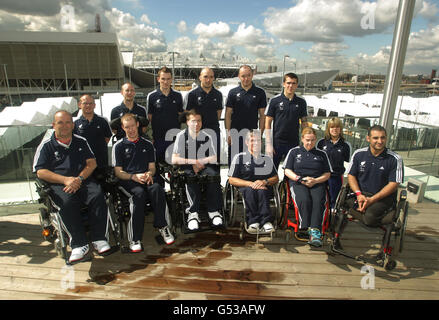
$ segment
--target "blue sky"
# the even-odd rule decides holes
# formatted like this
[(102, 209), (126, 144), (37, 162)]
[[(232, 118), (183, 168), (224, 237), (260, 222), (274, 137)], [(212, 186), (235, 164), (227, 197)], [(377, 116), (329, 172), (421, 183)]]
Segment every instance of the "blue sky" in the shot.
[[(263, 71), (269, 64), (281, 67), (284, 55), (288, 55), (287, 68), (293, 69), (295, 64), (299, 73), (306, 65), (308, 69), (338, 69), (342, 71), (355, 72), (360, 64), (360, 73), (385, 73), (388, 61), (399, 0), (272, 0), (221, 0), (216, 1), (186, 0), (169, 0), (165, 1), (147, 0), (38, 0), (3, 0), (0, 12), (0, 30), (59, 31), (84, 31), (93, 28), (95, 14), (99, 12), (104, 32), (116, 32), (122, 49), (133, 50), (137, 61), (168, 59), (167, 52), (173, 50), (181, 53), (180, 58), (196, 63), (201, 53), (208, 62), (216, 63), (220, 60), (241, 63), (256, 63)], [(417, 0), (404, 72), (408, 74), (430, 73), (432, 68), (439, 70), (439, 0)], [(75, 8), (75, 24), (69, 30), (60, 26), (60, 9), (68, 3)], [(373, 29), (364, 29), (362, 25), (366, 16), (373, 19)]]

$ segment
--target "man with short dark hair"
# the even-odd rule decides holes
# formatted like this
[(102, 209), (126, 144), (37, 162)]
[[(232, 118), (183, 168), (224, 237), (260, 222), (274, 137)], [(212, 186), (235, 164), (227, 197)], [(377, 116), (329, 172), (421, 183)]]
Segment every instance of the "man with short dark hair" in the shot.
[[(393, 207), (397, 200), (397, 194), (398, 186), (404, 181), (404, 170), (402, 158), (396, 153), (386, 148), (387, 135), (385, 128), (379, 125), (369, 128), (366, 139), (370, 146), (355, 151), (352, 156), (351, 161), (347, 170), (349, 187), (355, 193), (355, 197), (346, 201), (347, 207), (356, 209), (361, 215), (361, 221), (366, 225), (372, 227), (379, 227), (382, 220)], [(338, 216), (335, 225), (335, 232), (334, 247), (341, 250), (340, 237), (346, 223), (346, 217)]]
[(393, 206), (396, 200), (397, 191), (399, 184), (403, 182), (404, 177), (403, 166), (403, 160), (398, 154), (386, 148), (387, 135), (384, 127), (376, 125), (369, 129), (366, 139), (370, 146), (355, 151), (353, 155), (347, 171), (349, 186), (356, 194), (358, 206), (358, 210), (364, 214), (364, 224), (376, 227), (389, 209)]
[(273, 161), (277, 169), (283, 157), (285, 157), (290, 149), (299, 145), (299, 135), (300, 123), (303, 127), (307, 126), (307, 105), (305, 100), (297, 96), (295, 92), (298, 86), (298, 78), (296, 74), (292, 73), (286, 73), (283, 79), (283, 92), (269, 100), (269, 104), (265, 112), (266, 118), (265, 117), (266, 148), (266, 153), (273, 157)]
[[(179, 116), (183, 111), (183, 99), (181, 93), (175, 90), (171, 87), (172, 81), (172, 72), (168, 67), (163, 67), (158, 72), (157, 79), (160, 87), (149, 93), (147, 97), (147, 115), (152, 127), (153, 142), (156, 152), (157, 161), (165, 161), (165, 155), (166, 149), (174, 142), (171, 140), (166, 140), (166, 135), (169, 130), (176, 129), (180, 130)], [(170, 164), (170, 157), (168, 161)]]
[(103, 193), (100, 186), (91, 176), (96, 167), (96, 159), (85, 138), (73, 134), (74, 123), (71, 114), (63, 109), (55, 113), (53, 124), (54, 132), (50, 138), (42, 141), (37, 150), (34, 158), (33, 171), (37, 173), (38, 178), (48, 182), (53, 193), (53, 200), (60, 208), (59, 215), (70, 239), (70, 244), (72, 252), (68, 262), (72, 263), (81, 261), (89, 251), (88, 241), (80, 212), (85, 203), (88, 207), (88, 217), (90, 224), (90, 235), (94, 248), (101, 254), (108, 252), (110, 248), (107, 238), (107, 207)]

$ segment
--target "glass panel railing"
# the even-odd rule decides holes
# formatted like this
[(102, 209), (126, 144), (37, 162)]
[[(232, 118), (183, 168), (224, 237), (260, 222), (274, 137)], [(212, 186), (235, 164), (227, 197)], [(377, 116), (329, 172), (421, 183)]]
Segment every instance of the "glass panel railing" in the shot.
[[(0, 126), (0, 205), (19, 203), (37, 202), (38, 196), (35, 191), (34, 181), (35, 176), (32, 172), (32, 165), (35, 152), (50, 125), (12, 125), (10, 126)], [(439, 201), (439, 192), (434, 191), (439, 188), (439, 154), (437, 150), (439, 139), (439, 127), (398, 119), (394, 121), (395, 132), (388, 141), (388, 147), (399, 153), (403, 158), (406, 169), (405, 173), (406, 177), (405, 182), (411, 177), (427, 182), (426, 197), (435, 201)], [(368, 127), (379, 122), (377, 117), (364, 118), (346, 117), (340, 117), (344, 124), (344, 137), (352, 146), (353, 150), (367, 146), (366, 137)], [(319, 139), (323, 137), (326, 124), (330, 117), (310, 117), (308, 120), (316, 130)], [(222, 135), (222, 158), (223, 168), (227, 168), (227, 147), (223, 120), (221, 121)]]

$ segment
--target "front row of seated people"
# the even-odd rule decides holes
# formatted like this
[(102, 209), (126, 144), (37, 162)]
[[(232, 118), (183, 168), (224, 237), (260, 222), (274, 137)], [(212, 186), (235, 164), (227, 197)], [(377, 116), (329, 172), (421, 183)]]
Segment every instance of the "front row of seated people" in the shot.
[[(51, 137), (40, 144), (35, 155), (33, 169), (39, 178), (49, 183), (53, 192), (53, 200), (59, 208), (63, 226), (69, 237), (72, 250), (69, 262), (80, 261), (90, 251), (80, 211), (83, 204), (87, 205), (90, 225), (90, 235), (93, 247), (100, 255), (109, 252), (107, 207), (102, 189), (92, 176), (96, 163), (95, 157), (86, 139), (73, 133), (74, 125), (70, 112), (62, 110), (55, 113), (53, 124), (54, 132)], [(126, 136), (113, 145), (112, 158), (115, 173), (123, 187), (132, 194), (131, 215), (128, 231), (131, 252), (142, 252), (142, 242), (146, 199), (150, 200), (154, 213), (154, 227), (158, 228), (165, 242), (170, 245), (175, 240), (169, 229), (170, 218), (164, 189), (152, 179), (155, 173), (155, 149), (149, 141), (139, 136), (137, 117), (128, 113), (121, 118), (122, 128)], [(358, 210), (364, 214), (364, 221), (367, 225), (376, 226), (395, 201), (397, 188), (403, 181), (403, 164), (400, 156), (386, 148), (386, 130), (380, 126), (374, 126), (368, 130), (367, 140), (370, 147), (357, 150), (352, 157), (348, 171), (348, 181), (357, 198)], [(302, 132), (302, 145), (291, 149), (284, 163), (285, 174), (290, 180), (291, 192), (299, 212), (300, 229), (308, 233), (310, 245), (320, 246), (324, 210), (328, 198), (326, 192), (326, 181), (330, 178), (333, 166), (326, 152), (316, 148), (316, 132), (311, 128), (306, 126)], [(245, 202), (248, 230), (273, 231), (273, 219), (269, 207), (272, 186), (279, 182), (278, 174), (271, 158), (261, 153), (261, 139), (259, 131), (249, 131), (245, 139), (247, 150), (234, 157), (228, 175), (230, 184), (240, 189)], [(187, 128), (178, 134), (174, 145), (172, 163), (181, 165), (188, 176), (200, 174), (213, 176), (219, 175), (213, 138), (207, 130), (202, 130), (202, 116), (194, 110), (185, 113)], [(213, 180), (207, 184), (207, 206), (209, 218), (213, 226), (223, 226), (221, 185)], [(189, 231), (199, 229), (200, 188), (197, 183), (188, 182), (186, 188), (189, 205), (187, 210)], [(342, 142), (336, 152), (347, 153)], [(337, 161), (345, 161), (345, 154)]]

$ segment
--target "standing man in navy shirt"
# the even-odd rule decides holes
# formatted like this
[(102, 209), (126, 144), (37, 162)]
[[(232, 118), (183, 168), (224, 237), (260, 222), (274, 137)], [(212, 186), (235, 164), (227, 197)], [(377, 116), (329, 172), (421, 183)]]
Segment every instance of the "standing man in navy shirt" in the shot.
[[(152, 126), (153, 143), (156, 150), (157, 161), (165, 161), (165, 154), (166, 150), (173, 142), (173, 140), (166, 140), (166, 135), (169, 130), (176, 129), (180, 130), (181, 126), (178, 117), (183, 111), (183, 99), (181, 93), (173, 90), (171, 87), (172, 81), (172, 72), (168, 67), (164, 67), (159, 70), (157, 79), (160, 87), (147, 95), (147, 109), (148, 119)], [(167, 163), (171, 162), (170, 155)]]
[(248, 150), (238, 154), (233, 159), (228, 174), (230, 184), (239, 188), (243, 195), (246, 206), (247, 230), (254, 232), (260, 230), (263, 232), (270, 232), (274, 230), (272, 223), (274, 218), (271, 213), (270, 208), (270, 197), (272, 194), (272, 186), (276, 184), (279, 180), (276, 169), (270, 157), (261, 153), (261, 135), (259, 131), (248, 131), (245, 141)]
[(155, 163), (155, 151), (151, 142), (144, 138), (139, 136), (138, 131), (139, 123), (136, 117), (132, 114), (127, 113), (121, 119), (122, 128), (126, 132), (126, 136), (114, 144), (113, 148), (112, 157), (115, 174), (120, 180), (120, 185), (133, 195), (132, 202), (132, 206), (130, 206), (131, 215), (129, 223), (128, 232), (129, 245), (131, 252), (140, 252), (143, 250), (142, 245), (142, 240), (144, 227), (145, 207), (147, 199), (149, 198), (154, 212), (154, 227), (158, 228), (160, 233), (166, 244), (173, 244), (174, 238), (169, 229), (170, 222), (170, 218), (166, 201), (166, 197), (164, 189), (157, 183), (153, 179), (156, 170)]
[(82, 116), (73, 122), (75, 125), (73, 133), (86, 138), (93, 152), (96, 157), (97, 167), (93, 174), (104, 174), (105, 170), (108, 166), (108, 151), (107, 146), (112, 134), (111, 129), (106, 119), (94, 113), (95, 106), (95, 102), (92, 96), (86, 94), (79, 99), (78, 106), (82, 111)]
[(303, 127), (307, 126), (307, 106), (306, 101), (295, 94), (298, 84), (298, 78), (296, 74), (292, 73), (286, 73), (283, 79), (283, 92), (271, 99), (265, 113), (266, 117), (265, 121), (267, 154), (272, 155), (275, 166), (278, 167), (283, 157), (288, 153), (290, 149), (299, 145), (299, 136), (300, 122)]
[(225, 126), (227, 132), (228, 154), (228, 162), (229, 166), (235, 154), (242, 152), (244, 148), (244, 140), (247, 133), (238, 134), (241, 130), (245, 129), (249, 130), (258, 129), (258, 123), (262, 136), (265, 126), (265, 109), (267, 105), (266, 93), (263, 89), (256, 86), (253, 82), (253, 70), (249, 65), (244, 65), (240, 67), (238, 76), (241, 82), (239, 86), (229, 91), (226, 103)]
[(96, 167), (96, 160), (85, 138), (73, 134), (74, 123), (71, 114), (63, 109), (55, 113), (53, 124), (54, 132), (50, 138), (41, 142), (37, 149), (34, 159), (33, 170), (39, 178), (49, 183), (53, 193), (52, 198), (56, 205), (60, 207), (59, 215), (70, 239), (70, 246), (72, 250), (69, 260), (70, 264), (81, 261), (89, 251), (89, 246), (81, 214), (81, 208), (85, 203), (88, 207), (88, 217), (90, 225), (90, 235), (94, 248), (101, 254), (109, 251), (110, 247), (107, 241), (107, 206), (100, 185), (90, 176)]
[[(124, 114), (129, 113), (134, 114), (140, 117), (146, 120), (147, 118), (147, 113), (145, 107), (138, 104), (134, 101), (135, 95), (135, 91), (134, 86), (130, 83), (125, 83), (121, 89), (121, 93), (123, 97), (123, 101), (120, 105), (113, 108), (111, 112), (111, 121), (122, 117)], [(115, 132), (117, 140), (119, 140), (125, 136), (124, 130), (119, 126)], [(146, 132), (147, 127), (139, 127), (139, 136)]]
[(203, 129), (210, 129), (211, 134), (217, 136), (214, 140), (217, 153), (217, 163), (220, 164), (220, 133), (219, 120), (221, 117), (223, 106), (223, 100), (222, 93), (213, 86), (214, 79), (214, 71), (207, 67), (201, 70), (199, 78), (200, 82), (200, 86), (190, 91), (185, 99), (185, 110), (197, 109), (195, 110), (202, 115)]

